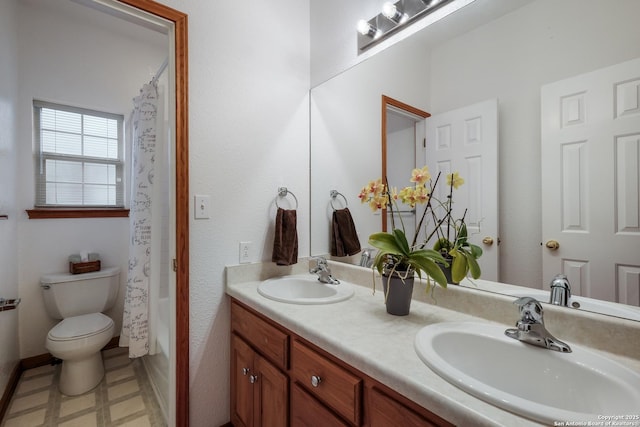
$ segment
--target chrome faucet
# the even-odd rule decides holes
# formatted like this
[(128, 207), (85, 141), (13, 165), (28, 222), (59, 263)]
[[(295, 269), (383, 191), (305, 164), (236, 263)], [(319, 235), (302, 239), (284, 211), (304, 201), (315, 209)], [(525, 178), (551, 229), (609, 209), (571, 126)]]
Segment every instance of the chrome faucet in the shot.
[(522, 297), (513, 302), (519, 306), (520, 320), (516, 322), (516, 328), (510, 328), (504, 331), (506, 336), (530, 344), (556, 351), (568, 353), (572, 351), (569, 345), (553, 337), (546, 329), (544, 325), (543, 313), (543, 309), (540, 303), (536, 299), (529, 297)]
[(316, 267), (309, 270), (310, 274), (318, 274), (318, 281), (329, 284), (334, 284), (336, 285), (340, 283), (338, 279), (336, 279), (331, 275), (331, 271), (329, 267), (326, 259), (322, 257), (311, 257), (317, 261)]
[(550, 285), (551, 290), (550, 293), (550, 304), (558, 305), (568, 307), (568, 303), (571, 296), (571, 290), (569, 282), (566, 275), (559, 274), (555, 276)]
[(365, 267), (371, 267), (371, 266), (373, 262), (373, 255), (374, 249), (370, 248), (366, 248), (362, 250), (362, 251), (360, 260), (359, 265)]

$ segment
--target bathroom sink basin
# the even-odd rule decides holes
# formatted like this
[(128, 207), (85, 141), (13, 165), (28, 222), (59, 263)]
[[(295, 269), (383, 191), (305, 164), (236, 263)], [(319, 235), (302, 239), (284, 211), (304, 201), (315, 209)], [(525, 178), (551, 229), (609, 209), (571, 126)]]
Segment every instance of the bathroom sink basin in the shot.
[[(640, 321), (640, 308), (607, 301), (604, 301), (586, 297), (572, 295), (569, 299), (568, 304), (568, 308), (578, 308), (587, 311), (614, 316)], [(509, 294), (515, 297), (523, 297), (527, 296), (532, 297), (542, 302), (549, 302), (549, 291), (545, 291), (537, 289), (522, 289), (524, 290), (510, 291)]]
[(640, 399), (640, 375), (612, 360), (571, 343), (572, 353), (562, 353), (530, 345), (503, 335), (506, 327), (492, 324), (464, 322), (451, 322), (429, 325), (419, 331), (415, 339), (415, 350), (422, 361), (445, 380), (480, 399), (516, 414), (550, 425), (555, 422), (576, 421), (602, 421), (602, 416), (617, 414), (637, 415)]
[(296, 304), (327, 304), (334, 303), (348, 299), (354, 294), (354, 289), (352, 284), (342, 281), (338, 284), (328, 284), (319, 282), (316, 275), (307, 274), (305, 275), (294, 275), (275, 278), (264, 281), (258, 286), (258, 292), (263, 296), (270, 299), (282, 302)]

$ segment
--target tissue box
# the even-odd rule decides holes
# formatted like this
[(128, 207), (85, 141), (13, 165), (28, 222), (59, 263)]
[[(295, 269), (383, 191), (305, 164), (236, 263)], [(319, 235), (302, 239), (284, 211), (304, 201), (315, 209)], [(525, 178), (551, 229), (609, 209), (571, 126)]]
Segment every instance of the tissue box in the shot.
[(69, 272), (72, 274), (78, 274), (91, 272), (100, 271), (101, 267), (101, 263), (100, 259), (95, 261), (81, 262), (69, 262)]

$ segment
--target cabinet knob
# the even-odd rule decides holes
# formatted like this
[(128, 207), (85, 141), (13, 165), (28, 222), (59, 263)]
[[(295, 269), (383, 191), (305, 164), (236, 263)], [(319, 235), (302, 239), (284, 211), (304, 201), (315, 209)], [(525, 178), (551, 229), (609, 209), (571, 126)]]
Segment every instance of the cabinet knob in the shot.
[(314, 375), (312, 376), (311, 377), (311, 385), (314, 387), (318, 387), (320, 384), (322, 380), (321, 381), (321, 377)]
[(250, 375), (249, 378), (250, 383), (253, 384), (257, 382), (258, 378), (258, 376), (256, 375)]
[(245, 377), (246, 376), (250, 373), (250, 369), (245, 367), (246, 368), (242, 368), (242, 373)]

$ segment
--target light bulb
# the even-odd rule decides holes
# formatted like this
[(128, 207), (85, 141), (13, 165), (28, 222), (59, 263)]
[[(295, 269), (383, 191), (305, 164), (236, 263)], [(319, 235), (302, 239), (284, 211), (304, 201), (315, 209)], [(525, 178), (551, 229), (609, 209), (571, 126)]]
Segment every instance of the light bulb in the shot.
[(385, 2), (382, 9), (382, 14), (387, 18), (397, 24), (406, 19), (406, 15), (401, 12), (396, 5), (390, 2)]
[(357, 25), (357, 30), (360, 34), (371, 37), (375, 37), (377, 34), (377, 29), (372, 25), (366, 21), (364, 20), (360, 20)]

